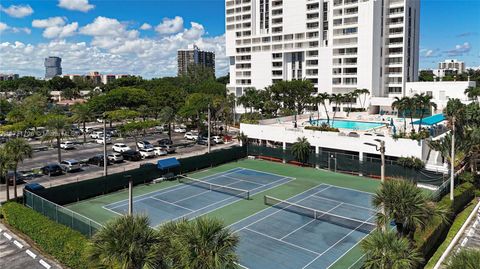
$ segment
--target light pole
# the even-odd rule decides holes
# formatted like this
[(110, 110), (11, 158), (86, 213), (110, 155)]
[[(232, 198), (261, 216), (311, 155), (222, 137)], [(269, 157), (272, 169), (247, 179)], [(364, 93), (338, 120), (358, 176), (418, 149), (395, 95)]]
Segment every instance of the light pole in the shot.
[(207, 132), (207, 139), (208, 137), (207, 146), (207, 152), (210, 153), (211, 147), (210, 134), (211, 136), (210, 131), (210, 123), (211, 119), (209, 118), (211, 118), (210, 113), (210, 104), (208, 104), (208, 118), (207, 123), (208, 127), (206, 128), (208, 129)]
[(104, 161), (103, 159), (104, 169), (104, 176), (106, 177), (108, 174), (108, 166), (107, 149), (106, 132), (106, 118), (104, 113), (103, 118), (103, 155)]
[(131, 216), (132, 216), (133, 212), (133, 183), (132, 176), (130, 175), (125, 175), (125, 179), (126, 177), (128, 180), (128, 189), (129, 187), (128, 194), (128, 215)]
[(450, 189), (450, 200), (453, 201), (454, 199), (454, 177), (455, 171), (454, 173), (455, 164), (454, 166), (455, 156), (455, 123), (456, 119), (455, 116), (453, 116), (452, 121), (452, 130), (451, 149), (451, 161), (450, 159), (451, 165), (451, 170)]
[[(366, 142), (363, 144), (375, 147), (376, 151), (379, 151), (381, 155), (381, 179), (382, 185), (385, 181), (385, 141), (379, 139), (375, 139), (375, 141), (379, 143), (379, 145), (372, 143), (368, 143)], [(382, 206), (382, 213), (385, 217), (385, 212), (386, 212), (384, 203)], [(385, 222), (382, 228), (383, 231), (386, 231), (386, 224)]]

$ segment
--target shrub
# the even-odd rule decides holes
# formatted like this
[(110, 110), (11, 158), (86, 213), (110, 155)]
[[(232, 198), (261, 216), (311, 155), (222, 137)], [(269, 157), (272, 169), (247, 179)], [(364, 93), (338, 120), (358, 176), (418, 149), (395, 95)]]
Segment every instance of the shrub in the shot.
[(460, 182), (465, 183), (463, 182), (467, 182), (473, 184), (475, 183), (475, 177), (473, 173), (469, 172), (464, 172), (459, 175)]
[(262, 118), (262, 116), (260, 113), (254, 112), (252, 113), (246, 113), (241, 116), (240, 121), (241, 123), (252, 124), (258, 124), (259, 120), (263, 119)]
[(305, 129), (310, 130), (318, 131), (335, 132), (339, 132), (339, 130), (340, 129), (331, 127), (325, 123), (321, 124), (323, 125), (317, 126), (305, 126)]
[(402, 166), (407, 168), (411, 168), (416, 170), (420, 170), (424, 168), (425, 167), (425, 163), (420, 159), (412, 156), (413, 157), (401, 157), (397, 159), (397, 163)]
[(87, 268), (85, 262), (87, 258), (86, 253), (88, 242), (87, 238), (78, 232), (71, 229), (65, 226), (52, 221), (46, 217), (29, 208), (17, 203), (10, 202), (2, 205), (2, 214), (9, 225), (31, 238), (42, 250), (56, 258), (61, 263), (71, 268)]

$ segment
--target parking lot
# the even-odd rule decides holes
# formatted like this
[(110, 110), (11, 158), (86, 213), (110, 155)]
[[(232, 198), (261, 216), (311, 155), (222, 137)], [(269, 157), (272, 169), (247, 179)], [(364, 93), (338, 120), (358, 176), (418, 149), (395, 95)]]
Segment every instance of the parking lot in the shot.
[[(53, 176), (43, 175), (39, 173), (39, 168), (49, 163), (58, 163), (57, 150), (49, 142), (31, 141), (32, 146), (35, 150), (32, 158), (26, 159), (19, 166), (18, 170), (20, 174), (28, 176), (24, 179), (26, 184), (36, 182), (48, 187), (102, 176), (104, 168), (100, 166), (82, 163), (92, 157), (99, 154), (103, 154), (103, 144), (97, 144), (94, 140), (87, 137), (87, 143), (83, 143), (83, 136), (67, 139), (75, 142), (75, 149), (61, 149), (62, 160), (74, 159), (78, 161), (82, 162), (81, 170), (76, 172), (67, 173), (57, 176)], [(193, 141), (186, 140), (183, 133), (172, 133), (172, 140), (174, 145), (178, 145), (176, 148), (176, 152), (165, 156), (149, 158), (138, 161), (125, 161), (109, 165), (108, 170), (109, 174), (121, 172), (137, 168), (144, 163), (153, 163), (162, 158), (176, 157), (178, 158), (205, 153), (207, 149), (207, 146), (195, 144)], [(112, 144), (107, 144), (107, 153), (113, 152), (112, 147), (114, 143), (124, 143), (134, 150), (136, 149), (134, 139), (130, 137), (125, 138), (113, 137)], [(167, 133), (155, 133), (153, 134), (148, 134), (144, 137), (139, 137), (138, 141), (144, 140), (148, 141), (156, 146), (159, 139), (168, 138)], [(3, 183), (0, 187), (0, 201), (5, 200), (5, 186)], [(230, 146), (237, 141), (233, 141), (228, 144), (221, 144), (212, 146), (212, 150), (219, 148)], [(17, 186), (20, 194), (24, 184)], [(13, 190), (10, 191), (12, 196)]]

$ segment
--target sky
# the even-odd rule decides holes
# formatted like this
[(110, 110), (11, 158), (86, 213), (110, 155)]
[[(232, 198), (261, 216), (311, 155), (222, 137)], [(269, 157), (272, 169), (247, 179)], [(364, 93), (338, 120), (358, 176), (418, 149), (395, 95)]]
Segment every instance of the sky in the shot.
[[(64, 74), (82, 74), (92, 71), (139, 75), (147, 78), (177, 75), (176, 51), (194, 43), (204, 50), (216, 51), (216, 70), (218, 76), (228, 73), (228, 60), (225, 54), (225, 29), (224, 0), (33, 0), (0, 0), (0, 73), (15, 73), (40, 77), (44, 74), (43, 59), (48, 56), (61, 56)], [(435, 68), (437, 63), (445, 59), (458, 59), (466, 62), (467, 67), (480, 68), (480, 0), (421, 0), (420, 59), (420, 68)]]

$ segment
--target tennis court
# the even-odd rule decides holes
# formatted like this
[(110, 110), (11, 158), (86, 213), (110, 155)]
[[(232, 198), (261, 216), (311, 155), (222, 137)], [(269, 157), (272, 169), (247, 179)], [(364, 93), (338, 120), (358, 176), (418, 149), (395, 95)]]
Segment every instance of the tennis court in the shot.
[(325, 184), (321, 184), (295, 196), (285, 201), (265, 195), (265, 204), (272, 206), (229, 226), (240, 235), (240, 242), (237, 252), (240, 257), (241, 266), (245, 268), (279, 269), (284, 268), (328, 268), (336, 262), (352, 249), (364, 238), (375, 229), (374, 220), (376, 212), (371, 208), (371, 193)]
[[(179, 181), (184, 184), (176, 185), (172, 187), (148, 193), (134, 197), (133, 204), (133, 209), (134, 213), (143, 213), (149, 216), (152, 228), (167, 221), (185, 218), (190, 219), (208, 213), (243, 199), (248, 199), (252, 195), (279, 186), (292, 180), (294, 178), (240, 167), (198, 179), (187, 177), (180, 177)], [(126, 214), (128, 210), (128, 200), (123, 200), (103, 206), (103, 208), (120, 215)]]

